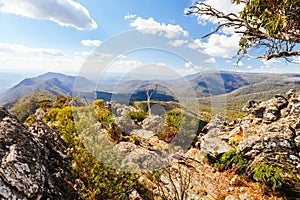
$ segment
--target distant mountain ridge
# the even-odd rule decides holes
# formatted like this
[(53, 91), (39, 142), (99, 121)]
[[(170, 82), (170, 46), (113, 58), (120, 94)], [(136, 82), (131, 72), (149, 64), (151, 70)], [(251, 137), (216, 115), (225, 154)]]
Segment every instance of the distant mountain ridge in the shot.
[[(160, 96), (156, 96), (153, 100), (168, 101), (176, 100), (176, 94), (181, 94), (188, 98), (191, 92), (191, 88), (198, 98), (203, 102), (209, 102), (209, 98), (213, 96), (222, 99), (227, 99), (230, 104), (243, 105), (248, 99), (265, 100), (277, 93), (281, 93), (292, 88), (300, 92), (300, 74), (293, 74), (243, 73), (226, 71), (216, 73), (192, 74), (177, 80), (168, 80), (170, 81), (157, 80), (153, 81), (159, 85), (157, 92)], [(152, 81), (140, 80), (125, 80), (115, 85), (116, 81), (111, 80), (111, 87), (109, 87), (110, 80), (105, 80), (101, 88), (96, 89), (97, 84), (84, 77), (67, 75), (58, 73), (49, 72), (38, 76), (25, 79), (7, 91), (0, 95), (0, 102), (4, 103), (15, 100), (26, 94), (39, 90), (45, 90), (54, 95), (62, 94), (63, 95), (76, 95), (90, 99), (99, 98), (103, 98), (107, 100), (113, 95), (120, 98), (125, 95), (132, 94), (131, 100), (145, 100), (144, 87), (154, 83)]]
[(76, 90), (83, 91), (91, 87), (95, 84), (93, 82), (83, 77), (75, 76), (70, 76), (58, 73), (49, 72), (32, 78), (27, 78), (23, 80), (19, 83), (10, 89), (1, 94), (0, 98), (0, 102), (8, 102), (16, 99), (21, 97), (26, 94), (39, 90), (46, 90), (55, 95), (61, 94), (66, 95), (72, 95), (75, 82), (76, 84)]

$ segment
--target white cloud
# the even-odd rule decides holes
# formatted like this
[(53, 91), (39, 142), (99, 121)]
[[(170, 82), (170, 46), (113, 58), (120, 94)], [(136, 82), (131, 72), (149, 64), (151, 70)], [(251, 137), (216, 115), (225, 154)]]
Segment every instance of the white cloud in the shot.
[(292, 58), (292, 62), (299, 63), (300, 63), (300, 56), (297, 56)]
[(238, 67), (244, 66), (244, 63), (241, 61), (239, 61), (239, 62), (234, 65)]
[(189, 41), (185, 40), (172, 40), (174, 41), (170, 41), (168, 44), (171, 46), (175, 47), (179, 47), (187, 43)]
[(129, 26), (134, 27), (139, 31), (145, 34), (149, 34), (156, 35), (156, 34), (163, 35), (169, 39), (179, 37), (180, 35), (187, 36), (188, 36), (188, 32), (181, 27), (180, 25), (176, 25), (170, 24), (160, 23), (154, 20), (152, 17), (147, 19), (144, 19), (140, 17), (138, 17), (129, 24), (131, 25)]
[(185, 65), (186, 68), (190, 68), (192, 66), (192, 62), (186, 62)]
[(89, 12), (84, 6), (79, 3), (72, 0), (40, 0), (36, 1), (28, 0), (0, 0), (0, 2), (4, 5), (0, 8), (0, 12), (9, 13), (26, 17), (34, 19), (41, 19), (53, 21), (62, 26), (73, 27), (79, 30), (92, 30), (98, 28), (97, 24), (94, 19), (91, 18)]
[(191, 42), (188, 46), (188, 48), (193, 49), (198, 49), (202, 47), (203, 47), (203, 45), (200, 39), (195, 39), (192, 44)]
[(252, 66), (249, 65), (248, 67), (247, 65), (247, 69), (252, 69)]
[(276, 63), (280, 63), (280, 61), (275, 59), (267, 60), (263, 59), (261, 60), (264, 64), (264, 65), (268, 66), (272, 66), (276, 64)]
[(93, 52), (94, 51), (84, 51), (79, 54), (80, 55), (86, 57), (91, 55)]
[[(190, 61), (188, 63), (187, 61), (184, 65), (186, 69), (187, 67), (187, 69), (195, 71), (195, 72), (200, 71), (205, 69), (205, 68), (201, 66), (195, 65)], [(186, 70), (185, 68), (184, 70)]]
[(27, 69), (25, 70), (48, 71), (61, 71), (59, 72), (70, 71), (75, 72), (81, 67), (84, 60), (82, 56), (74, 54), (75, 55), (67, 55), (62, 51), (57, 49), (47, 48), (35, 48), (26, 46), (19, 44), (0, 43), (0, 70), (4, 69), (15, 70), (22, 70)]
[(81, 40), (81, 44), (85, 46), (93, 47), (97, 47), (101, 45), (103, 43), (99, 40)]
[(167, 64), (165, 63), (158, 63), (155, 65), (163, 67), (167, 67)]
[[(229, 27), (224, 27), (218, 31), (220, 33), (216, 33), (209, 36), (206, 41), (202, 41), (199, 39), (193, 40), (195, 41), (187, 46), (192, 49), (198, 49), (202, 53), (209, 54), (207, 55), (218, 57), (222, 57), (226, 58), (233, 57), (237, 52), (239, 48), (239, 41), (241, 37), (241, 34), (237, 34), (236, 31), (242, 31), (242, 29), (237, 30), (233, 28)], [(238, 5), (234, 3), (230, 0), (204, 0), (202, 3), (209, 5), (213, 8), (220, 11), (225, 14), (233, 13), (238, 15), (240, 11), (244, 8), (244, 4), (242, 3)], [(207, 22), (218, 25), (222, 23), (220, 19), (206, 15), (202, 15), (194, 14), (197, 18), (199, 23), (205, 26)], [(199, 3), (198, 6), (202, 6)], [(193, 3), (196, 4), (196, 2)]]
[(203, 62), (210, 63), (216, 63), (216, 59), (214, 58), (210, 58), (208, 59), (207, 59)]
[(235, 55), (239, 47), (239, 44), (240, 36), (236, 34), (230, 36), (218, 34), (214, 34), (213, 33), (207, 41), (207, 42), (199, 42), (198, 46), (201, 53), (204, 53), (210, 56), (222, 57), (226, 58), (231, 57)]
[(61, 51), (56, 49), (46, 48), (35, 48), (27, 47), (23, 45), (18, 44), (0, 43), (0, 52), (8, 54), (17, 55), (17, 54), (27, 56), (64, 56), (64, 53)]
[(133, 19), (137, 17), (137, 15), (135, 14), (129, 14), (125, 16), (124, 15), (124, 19), (127, 19), (125, 20), (129, 19)]
[(112, 63), (107, 70), (107, 72), (122, 73), (127, 73), (139, 67), (143, 64), (141, 61), (135, 60), (124, 60), (120, 59), (122, 60), (118, 60)]

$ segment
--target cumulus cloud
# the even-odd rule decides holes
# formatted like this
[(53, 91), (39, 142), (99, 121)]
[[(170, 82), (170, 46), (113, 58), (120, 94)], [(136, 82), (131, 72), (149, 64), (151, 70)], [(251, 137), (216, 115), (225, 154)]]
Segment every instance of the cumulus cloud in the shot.
[(172, 40), (174, 41), (170, 41), (168, 44), (171, 46), (175, 47), (179, 47), (187, 43), (189, 41), (185, 40)]
[(124, 19), (127, 19), (125, 20), (129, 19), (133, 19), (137, 17), (137, 15), (135, 14), (129, 14), (125, 16), (124, 15)]
[(67, 55), (62, 51), (58, 49), (46, 48), (39, 48), (31, 47), (20, 44), (12, 44), (0, 42), (0, 69), (9, 69), (22, 70), (27, 69), (51, 71), (58, 71), (62, 72), (67, 71), (71, 71), (76, 72), (81, 67), (84, 60), (82, 56), (72, 55)]
[(196, 40), (191, 45), (190, 43), (189, 48), (195, 49), (199, 49), (200, 52), (212, 56), (228, 58), (234, 56), (239, 48), (239, 44), (240, 36), (236, 34), (229, 36), (221, 34), (215, 34), (211, 35), (207, 41), (208, 42), (201, 42), (200, 40)]
[(198, 49), (202, 47), (203, 47), (203, 45), (200, 39), (195, 39), (193, 42), (188, 45), (188, 48), (193, 49)]
[(169, 39), (178, 37), (182, 35), (184, 36), (188, 36), (188, 32), (181, 27), (180, 25), (176, 25), (170, 24), (160, 23), (156, 21), (151, 17), (147, 19), (144, 19), (140, 17), (136, 17), (130, 24), (130, 26), (135, 28), (139, 31), (145, 34), (149, 34), (156, 35), (156, 34), (163, 35)]
[(184, 66), (186, 67), (184, 68), (188, 68), (187, 69), (195, 71), (195, 72), (199, 70), (204, 70), (205, 68), (201, 66), (195, 65), (190, 61), (189, 62), (185, 62)]
[(12, 54), (17, 55), (15, 54), (26, 56), (30, 55), (33, 56), (64, 56), (64, 53), (61, 51), (56, 49), (46, 48), (33, 48), (18, 44), (0, 43), (0, 52), (7, 54)]
[(207, 59), (203, 62), (210, 63), (216, 63), (216, 59), (214, 58), (210, 58), (208, 59)]
[(0, 2), (4, 5), (0, 8), (0, 12), (9, 13), (26, 17), (34, 19), (40, 19), (49, 20), (55, 22), (61, 26), (71, 27), (75, 28), (79, 30), (92, 30), (98, 28), (97, 24), (94, 19), (91, 18), (89, 12), (84, 6), (79, 3), (72, 0), (48, 0), (44, 1), (20, 0), (0, 0)]
[(81, 44), (85, 46), (93, 47), (97, 47), (101, 45), (103, 43), (99, 40), (81, 40)]

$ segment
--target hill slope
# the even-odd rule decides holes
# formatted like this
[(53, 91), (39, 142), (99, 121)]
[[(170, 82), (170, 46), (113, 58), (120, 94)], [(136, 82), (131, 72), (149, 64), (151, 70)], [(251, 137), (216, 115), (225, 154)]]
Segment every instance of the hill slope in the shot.
[(66, 95), (70, 95), (74, 92), (73, 87), (76, 81), (76, 88), (80, 91), (84, 91), (87, 89), (91, 88), (94, 84), (86, 78), (82, 77), (70, 76), (62, 74), (49, 72), (49, 73), (44, 74), (33, 78), (29, 78), (25, 79), (10, 89), (0, 95), (0, 102), (8, 102), (16, 99), (26, 94), (42, 89), (47, 91), (55, 95), (62, 94)]

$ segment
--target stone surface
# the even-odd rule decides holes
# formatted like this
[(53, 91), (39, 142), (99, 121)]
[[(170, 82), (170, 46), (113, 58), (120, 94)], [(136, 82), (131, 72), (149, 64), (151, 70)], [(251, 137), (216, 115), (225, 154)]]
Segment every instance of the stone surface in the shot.
[[(243, 109), (249, 114), (244, 118), (228, 124), (221, 121), (219, 116), (210, 122), (202, 132), (200, 135), (198, 148), (202, 151), (214, 157), (218, 156), (232, 148), (236, 148), (243, 152), (247, 156), (255, 162), (258, 160), (273, 164), (299, 173), (298, 160), (300, 160), (300, 127), (299, 123), (300, 113), (300, 93), (295, 93), (290, 90), (286, 97), (278, 94), (268, 101), (263, 102), (249, 101)], [(215, 124), (219, 122), (219, 126)]]
[(58, 133), (49, 128), (48, 126), (42, 123), (38, 123), (28, 127), (22, 124), (14, 117), (1, 107), (0, 109), (0, 182), (0, 199), (80, 199), (78, 192), (74, 188), (74, 181), (72, 180), (70, 172), (71, 162), (67, 155), (67, 149), (65, 144)]

